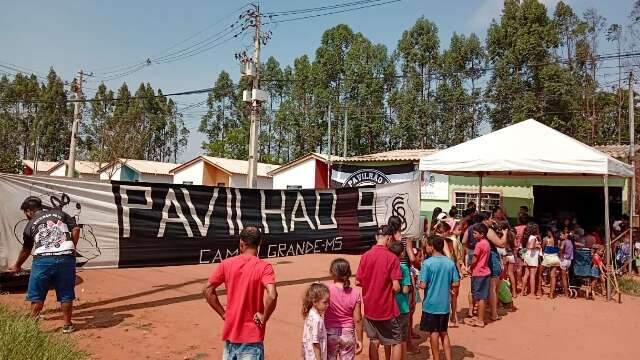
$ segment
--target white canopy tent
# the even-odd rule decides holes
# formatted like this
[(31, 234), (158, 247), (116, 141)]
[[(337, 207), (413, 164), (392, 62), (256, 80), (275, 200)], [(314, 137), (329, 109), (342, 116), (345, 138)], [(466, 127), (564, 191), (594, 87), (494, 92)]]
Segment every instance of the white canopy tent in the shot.
[(633, 177), (634, 171), (633, 167), (609, 156), (560, 132), (531, 119), (530, 119), (421, 158), (419, 165), (420, 170), (450, 175), (479, 176), (479, 200), (481, 199), (482, 177), (539, 176), (583, 176), (602, 177), (604, 189), (605, 207), (605, 232), (607, 247), (607, 263), (611, 262), (611, 240), (609, 228), (609, 211), (608, 180), (609, 176), (628, 178)]

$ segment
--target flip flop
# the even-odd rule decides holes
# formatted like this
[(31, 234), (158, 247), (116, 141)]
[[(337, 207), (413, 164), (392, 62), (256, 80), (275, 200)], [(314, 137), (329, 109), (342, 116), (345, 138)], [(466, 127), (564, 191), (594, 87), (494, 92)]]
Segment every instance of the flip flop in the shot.
[(458, 328), (458, 324), (455, 322), (449, 322), (448, 327), (451, 328)]
[(465, 319), (465, 324), (469, 326), (475, 327), (484, 328), (485, 324), (483, 324), (479, 323), (476, 319)]

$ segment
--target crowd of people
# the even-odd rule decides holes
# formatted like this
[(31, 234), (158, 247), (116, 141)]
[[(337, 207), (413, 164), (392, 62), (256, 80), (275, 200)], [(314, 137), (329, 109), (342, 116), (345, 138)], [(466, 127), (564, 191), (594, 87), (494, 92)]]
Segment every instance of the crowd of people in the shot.
[[(401, 234), (402, 219), (392, 215), (385, 224), (377, 228), (374, 245), (361, 256), (353, 285), (351, 264), (343, 258), (333, 259), (328, 270), (332, 280), (327, 283), (314, 283), (307, 287), (302, 300), (303, 333), (301, 339), (301, 358), (315, 360), (337, 359), (350, 360), (363, 351), (363, 334), (367, 333), (369, 359), (378, 359), (379, 348), (383, 347), (386, 359), (401, 360), (417, 350), (413, 340), (420, 337), (412, 333), (414, 314), (421, 303), (420, 329), (428, 334), (433, 360), (441, 359), (441, 347), (446, 360), (452, 359), (448, 329), (462, 324), (482, 328), (487, 322), (500, 320), (499, 304), (515, 311), (513, 299), (522, 296), (542, 297), (548, 284), (548, 295), (552, 300), (558, 292), (569, 297), (569, 276), (576, 248), (591, 249), (590, 289), (595, 288), (609, 269), (603, 265), (603, 239), (596, 229), (585, 230), (571, 218), (538, 224), (529, 215), (527, 206), (521, 207), (515, 225), (510, 224), (504, 211), (497, 206), (491, 212), (477, 211), (474, 202), (460, 213), (455, 206), (446, 213), (437, 207), (421, 239), (407, 239)], [(223, 359), (263, 359), (265, 328), (276, 307), (278, 297), (274, 269), (270, 263), (257, 257), (263, 235), (259, 228), (250, 226), (241, 230), (238, 255), (224, 260), (213, 271), (203, 291), (207, 303), (223, 320), (222, 338), (224, 342)], [(54, 286), (64, 314), (64, 333), (75, 331), (71, 320), (75, 270), (74, 250), (78, 239), (78, 227), (71, 217), (59, 210), (43, 211), (40, 199), (29, 196), (21, 207), (29, 221), (25, 228), (23, 249), (11, 271), (18, 271), (29, 256), (34, 255), (27, 297), (32, 304), (32, 316), (37, 317), (41, 310), (49, 287)], [(459, 285), (464, 277), (470, 277), (468, 314), (461, 314), (458, 309)], [(630, 225), (628, 216), (613, 224), (614, 235), (621, 239)], [(38, 232), (44, 222), (54, 224), (58, 228), (55, 238), (46, 238)], [(224, 284), (226, 291), (226, 307), (220, 303), (216, 289)], [(625, 255), (624, 242), (620, 241), (615, 250)]]

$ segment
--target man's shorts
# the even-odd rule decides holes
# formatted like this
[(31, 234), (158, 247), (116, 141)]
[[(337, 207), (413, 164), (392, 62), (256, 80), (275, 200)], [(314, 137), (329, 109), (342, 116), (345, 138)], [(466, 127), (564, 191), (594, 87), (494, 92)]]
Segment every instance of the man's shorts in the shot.
[(402, 343), (402, 331), (400, 322), (398, 318), (394, 318), (387, 320), (372, 320), (365, 317), (364, 320), (364, 330), (371, 341), (372, 340), (377, 340), (383, 345), (394, 345)]
[(401, 314), (397, 317), (400, 326), (401, 332), (401, 340), (403, 341), (407, 341), (409, 336), (409, 318), (410, 314), (408, 313), (404, 313), (406, 314)]
[(34, 302), (44, 302), (48, 291), (51, 286), (56, 290), (57, 301), (63, 303), (73, 302), (75, 298), (75, 294), (74, 290), (75, 286), (76, 268), (76, 261), (74, 256), (70, 255), (61, 255), (59, 256), (35, 256), (33, 259), (26, 298), (27, 301)]
[(561, 271), (562, 270), (566, 271), (570, 268), (572, 261), (567, 259), (561, 259), (560, 264)]
[(420, 330), (427, 332), (447, 332), (448, 328), (449, 317), (449, 313), (445, 314), (433, 314), (426, 312), (422, 312), (422, 316), (420, 324)]
[(593, 265), (591, 269), (591, 277), (596, 278), (600, 278), (600, 270), (598, 266), (594, 265)]
[(252, 343), (233, 343), (229, 341), (225, 341), (224, 345), (223, 354), (223, 360), (251, 359), (252, 360), (264, 360), (264, 347), (262, 342)]
[(490, 286), (490, 276), (472, 276), (471, 281), (472, 292), (472, 296), (474, 301), (481, 300), (487, 300), (489, 296)]

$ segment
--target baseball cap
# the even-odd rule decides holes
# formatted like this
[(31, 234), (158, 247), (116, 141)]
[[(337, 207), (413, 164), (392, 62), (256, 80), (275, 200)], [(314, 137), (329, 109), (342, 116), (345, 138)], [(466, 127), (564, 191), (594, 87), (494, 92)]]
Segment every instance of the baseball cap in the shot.
[(439, 221), (440, 221), (444, 220), (448, 218), (448, 215), (447, 214), (443, 212), (443, 213), (438, 214), (437, 219)]

